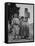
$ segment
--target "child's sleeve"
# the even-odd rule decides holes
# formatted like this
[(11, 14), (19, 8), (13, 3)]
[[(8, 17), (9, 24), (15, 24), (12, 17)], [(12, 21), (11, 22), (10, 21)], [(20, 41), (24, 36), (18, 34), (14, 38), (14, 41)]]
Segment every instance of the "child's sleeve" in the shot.
[(30, 18), (30, 13), (28, 13), (28, 18)]

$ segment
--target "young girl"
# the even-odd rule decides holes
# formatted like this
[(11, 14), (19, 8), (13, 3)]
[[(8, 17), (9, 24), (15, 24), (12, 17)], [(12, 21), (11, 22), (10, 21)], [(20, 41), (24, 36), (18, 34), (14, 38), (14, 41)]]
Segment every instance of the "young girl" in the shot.
[(12, 21), (13, 29), (12, 27), (14, 38), (14, 39), (18, 39), (19, 35), (19, 28), (20, 30), (19, 25), (20, 21), (19, 23), (19, 18), (17, 18), (17, 14), (15, 12), (14, 17)]

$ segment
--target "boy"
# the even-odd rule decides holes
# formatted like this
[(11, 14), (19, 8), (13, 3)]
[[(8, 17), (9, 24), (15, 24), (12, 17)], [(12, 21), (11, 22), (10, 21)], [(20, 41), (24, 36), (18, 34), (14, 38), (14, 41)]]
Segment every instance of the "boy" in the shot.
[(24, 20), (24, 38), (28, 38), (29, 36), (29, 27), (28, 18), (30, 18), (30, 13), (28, 12), (28, 8), (25, 8), (25, 12), (24, 15), (25, 13), (24, 17), (23, 22)]

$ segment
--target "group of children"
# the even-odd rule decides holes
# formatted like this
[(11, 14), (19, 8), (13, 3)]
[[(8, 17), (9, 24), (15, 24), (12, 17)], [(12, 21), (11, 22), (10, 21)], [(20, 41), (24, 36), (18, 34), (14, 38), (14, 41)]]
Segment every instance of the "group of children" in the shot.
[(17, 14), (15, 13), (11, 22), (11, 26), (8, 27), (10, 27), (9, 32), (12, 32), (14, 37), (13, 39), (17, 39), (22, 38), (20, 39), (25, 39), (29, 37), (29, 29), (28, 18), (30, 17), (29, 14), (27, 7), (24, 12), (25, 12), (25, 15), (21, 17), (17, 17)]

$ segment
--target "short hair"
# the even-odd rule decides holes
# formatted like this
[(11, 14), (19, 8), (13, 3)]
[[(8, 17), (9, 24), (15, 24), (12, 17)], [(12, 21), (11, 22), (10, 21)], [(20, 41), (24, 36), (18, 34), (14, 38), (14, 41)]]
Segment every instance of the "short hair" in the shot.
[(22, 15), (21, 19), (25, 18), (23, 17)]
[(25, 8), (25, 11), (28, 11), (28, 8)]

